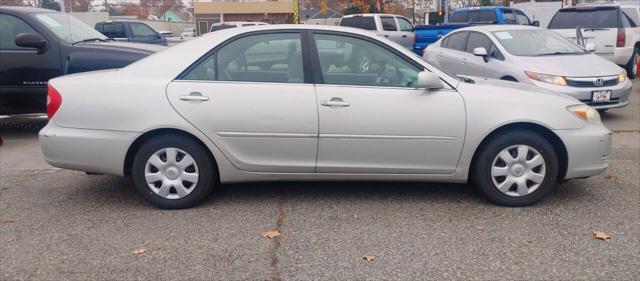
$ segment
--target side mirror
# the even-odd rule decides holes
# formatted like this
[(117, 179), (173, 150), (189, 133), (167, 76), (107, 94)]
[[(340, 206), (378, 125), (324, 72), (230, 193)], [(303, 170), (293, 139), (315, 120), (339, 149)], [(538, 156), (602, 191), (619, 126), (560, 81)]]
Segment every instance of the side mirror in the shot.
[(482, 57), (485, 62), (488, 62), (488, 55), (487, 50), (483, 47), (478, 47), (473, 49), (473, 55)]
[(540, 21), (538, 20), (532, 20), (534, 21), (530, 24), (533, 26), (539, 27), (540, 25)]
[(423, 71), (418, 73), (417, 82), (417, 88), (424, 88), (428, 90), (434, 90), (443, 88), (444, 86), (438, 75), (428, 71)]
[(585, 47), (585, 51), (586, 50), (589, 52), (594, 52), (596, 49), (596, 45), (593, 43), (587, 43)]
[(49, 45), (48, 41), (43, 37), (39, 34), (33, 33), (19, 33), (15, 38), (15, 43), (17, 46), (31, 48), (35, 48), (38, 54), (42, 54), (48, 49)]

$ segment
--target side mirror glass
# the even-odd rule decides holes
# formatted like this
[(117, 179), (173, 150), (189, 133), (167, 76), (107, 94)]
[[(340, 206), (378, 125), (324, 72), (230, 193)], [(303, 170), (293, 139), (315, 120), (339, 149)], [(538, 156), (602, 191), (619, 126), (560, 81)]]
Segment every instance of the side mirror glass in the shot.
[(585, 51), (586, 50), (589, 52), (594, 52), (596, 49), (596, 45), (593, 43), (587, 43), (585, 47)]
[(473, 54), (476, 56), (478, 56), (482, 57), (485, 62), (488, 62), (488, 55), (487, 50), (483, 47), (478, 47), (473, 49)]
[(540, 21), (538, 20), (534, 20), (531, 25), (534, 26), (539, 27), (540, 25)]
[(444, 86), (439, 76), (431, 72), (427, 71), (423, 71), (418, 73), (417, 83), (417, 87), (419, 88), (423, 88), (429, 90), (434, 90), (443, 88)]
[(48, 49), (49, 45), (48, 41), (43, 37), (39, 34), (33, 33), (19, 33), (15, 38), (15, 43), (17, 46), (29, 48), (35, 48), (38, 54), (42, 54)]

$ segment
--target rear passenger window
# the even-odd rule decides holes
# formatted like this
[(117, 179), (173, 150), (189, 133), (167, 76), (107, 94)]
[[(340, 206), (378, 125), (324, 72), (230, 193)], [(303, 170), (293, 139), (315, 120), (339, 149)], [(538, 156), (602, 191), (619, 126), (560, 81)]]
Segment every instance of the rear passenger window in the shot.
[(452, 34), (447, 37), (447, 41), (446, 48), (460, 51), (464, 51), (466, 46), (467, 34), (469, 33), (465, 32), (457, 32)]
[(121, 23), (104, 23), (103, 25), (102, 23), (101, 33), (110, 38), (123, 38), (127, 37), (124, 29), (124, 25)]
[(451, 23), (463, 23), (468, 22), (468, 12), (464, 11), (460, 12), (454, 12), (449, 21)]
[(474, 11), (470, 12), (468, 20), (468, 22), (473, 23), (496, 23), (497, 21), (497, 17), (494, 11), (492, 10), (481, 10), (479, 11)]
[(261, 82), (286, 83), (304, 83), (300, 33), (281, 33), (279, 34), (266, 34), (246, 36), (236, 40), (224, 46), (215, 53), (201, 62), (181, 78), (187, 80), (207, 80), (230, 81)]
[(397, 31), (395, 20), (393, 17), (380, 17), (381, 22), (383, 30), (386, 31)]
[(376, 25), (373, 17), (353, 16), (355, 17), (351, 17), (343, 18), (340, 23), (340, 26), (344, 26), (358, 28), (368, 30), (376, 30)]
[(640, 26), (640, 20), (638, 14), (638, 9), (632, 8), (623, 8), (622, 10), (625, 15), (628, 16), (629, 19), (632, 24), (632, 25), (639, 26)]

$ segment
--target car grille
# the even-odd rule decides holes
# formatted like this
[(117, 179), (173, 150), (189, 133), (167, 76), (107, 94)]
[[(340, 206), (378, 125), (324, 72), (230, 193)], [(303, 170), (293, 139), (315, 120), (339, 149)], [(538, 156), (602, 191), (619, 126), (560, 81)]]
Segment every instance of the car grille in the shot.
[[(618, 80), (617, 76), (610, 76), (609, 77), (605, 77), (583, 78), (566, 78), (567, 85), (575, 87), (601, 87), (614, 86), (618, 84)], [(598, 85), (598, 80), (601, 79), (602, 85)]]

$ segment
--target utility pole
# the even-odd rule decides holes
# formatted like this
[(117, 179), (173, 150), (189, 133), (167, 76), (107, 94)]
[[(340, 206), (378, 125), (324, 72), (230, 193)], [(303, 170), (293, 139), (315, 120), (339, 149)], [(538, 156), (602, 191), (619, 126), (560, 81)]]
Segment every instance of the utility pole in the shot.
[(62, 12), (65, 13), (66, 13), (65, 2), (64, 0), (60, 0), (60, 7)]

